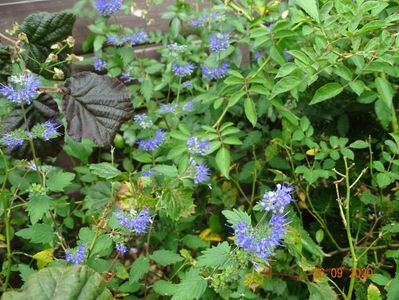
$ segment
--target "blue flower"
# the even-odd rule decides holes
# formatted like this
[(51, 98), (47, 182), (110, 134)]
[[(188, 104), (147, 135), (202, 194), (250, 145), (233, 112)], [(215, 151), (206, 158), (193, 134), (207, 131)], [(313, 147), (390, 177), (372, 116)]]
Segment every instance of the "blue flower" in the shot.
[(98, 12), (99, 13), (104, 16), (108, 16), (117, 11), (121, 9), (123, 2), (123, 0), (96, 0), (96, 8)]
[(208, 24), (209, 19), (208, 16), (202, 16), (198, 19), (194, 19), (190, 20), (190, 25), (193, 27), (197, 27), (204, 26), (207, 22)]
[(201, 68), (203, 75), (211, 80), (224, 78), (228, 74), (228, 70), (229, 66), (228, 63), (222, 63), (220, 67), (214, 68), (209, 68), (209, 67), (205, 65), (201, 66)]
[(193, 180), (195, 184), (198, 184), (203, 183), (209, 180), (209, 173), (210, 171), (208, 167), (204, 164), (198, 163), (192, 158), (190, 158), (190, 164), (193, 166), (194, 170), (194, 176)]
[(129, 72), (125, 71), (124, 70), (121, 74), (120, 79), (122, 82), (126, 84), (132, 81), (133, 79), (130, 74)]
[(162, 104), (164, 103), (160, 104), (160, 108), (162, 113), (174, 113), (177, 106), (176, 104)]
[(35, 162), (33, 161), (29, 161), (28, 165), (28, 169), (32, 171), (37, 171), (37, 166)]
[(65, 250), (65, 256), (66, 254), (65, 260), (74, 264), (80, 264), (84, 262), (86, 255), (86, 248), (84, 245), (80, 245), (74, 255), (69, 249)]
[(139, 149), (146, 151), (153, 151), (160, 147), (164, 141), (165, 137), (165, 134), (163, 130), (159, 129), (158, 129), (154, 137), (150, 139), (146, 140), (140, 140), (137, 142)]
[(264, 56), (265, 53), (262, 51), (259, 51), (255, 52), (252, 56), (252, 60), (255, 61), (256, 61)]
[(151, 128), (153, 125), (153, 121), (149, 118), (147, 114), (143, 113), (141, 114), (137, 114), (139, 115), (134, 116), (134, 122), (140, 126), (141, 128), (146, 129)]
[(293, 58), (288, 52), (286, 48), (283, 52), (284, 56), (287, 61), (291, 61)]
[(110, 34), (106, 36), (106, 41), (109, 45), (116, 46), (119, 44), (118, 38), (113, 35), (110, 35)]
[(191, 75), (195, 68), (194, 64), (190, 63), (188, 63), (181, 65), (174, 63), (172, 66), (172, 71), (175, 75), (179, 77), (183, 77)]
[(45, 130), (43, 134), (43, 139), (46, 141), (50, 140), (50, 139), (55, 137), (58, 136), (57, 127), (58, 129), (61, 125), (52, 120), (47, 120), (43, 125), (45, 128)]
[(33, 75), (29, 74), (17, 76), (10, 76), (10, 84), (6, 85), (0, 83), (0, 94), (8, 100), (15, 103), (22, 104), (30, 104), (32, 100), (37, 97), (37, 91), (39, 87), (39, 81)]
[(181, 53), (185, 51), (186, 51), (187, 47), (186, 45), (180, 45), (176, 43), (171, 43), (173, 44), (168, 45), (168, 47), (171, 51), (179, 53)]
[(271, 191), (267, 192), (263, 195), (262, 200), (260, 203), (261, 206), (264, 210), (266, 212), (272, 211), (274, 213), (283, 213), (285, 207), (292, 202), (292, 197), (293, 187), (287, 184), (283, 185), (277, 183), (275, 191)]
[(119, 243), (117, 243), (115, 247), (115, 248), (119, 253), (123, 255), (124, 254), (128, 251), (128, 249), (126, 245)]
[(11, 149), (17, 147), (22, 146), (24, 142), (24, 140), (20, 138), (13, 137), (9, 134), (3, 134), (2, 137), (3, 142), (5, 143), (8, 149)]
[(186, 81), (182, 83), (182, 86), (185, 88), (192, 87), (192, 82), (190, 81)]
[(151, 168), (147, 170), (142, 172), (141, 176), (144, 177), (149, 177), (155, 173), (156, 171), (153, 169)]
[(105, 70), (107, 66), (106, 67), (106, 62), (100, 58), (97, 57), (94, 59), (93, 66), (96, 71), (101, 71)]
[(119, 225), (129, 230), (134, 230), (136, 234), (144, 233), (147, 230), (148, 226), (152, 221), (150, 215), (149, 208), (145, 208), (138, 213), (134, 210), (128, 213), (125, 213), (121, 211), (117, 211), (116, 215)]
[(244, 221), (242, 221), (232, 228), (234, 228), (235, 243), (239, 246), (243, 248), (247, 251), (250, 252), (253, 250), (254, 246), (254, 235), (251, 233), (249, 233), (249, 228), (248, 224)]
[(229, 35), (226, 33), (218, 33), (214, 35), (213, 35), (209, 38), (210, 46), (212, 52), (221, 52), (227, 50), (230, 44), (229, 43)]
[(192, 101), (189, 101), (185, 103), (182, 108), (184, 111), (190, 111), (193, 107), (194, 105)]
[(132, 45), (133, 46), (144, 42), (148, 39), (148, 35), (145, 32), (141, 31), (133, 35), (127, 35), (123, 38), (122, 43), (123, 44), (128, 43)]
[(196, 137), (189, 137), (187, 141), (187, 147), (190, 152), (196, 154), (203, 155), (209, 150), (210, 146), (210, 142), (208, 141), (202, 141), (200, 140)]

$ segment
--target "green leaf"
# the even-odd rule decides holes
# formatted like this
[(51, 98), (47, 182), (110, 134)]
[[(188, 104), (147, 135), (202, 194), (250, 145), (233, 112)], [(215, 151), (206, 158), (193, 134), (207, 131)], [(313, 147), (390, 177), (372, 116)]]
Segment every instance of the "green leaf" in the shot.
[(170, 300), (188, 300), (201, 299), (202, 294), (204, 293), (207, 287), (207, 283), (205, 279), (199, 275), (199, 271), (196, 269), (190, 269), (185, 275), (181, 282), (177, 285), (177, 289), (173, 296)]
[(377, 118), (382, 126), (383, 128), (387, 128), (390, 122), (392, 117), (391, 110), (389, 107), (387, 107), (385, 103), (380, 99), (379, 98), (376, 102), (375, 100), (374, 108)]
[(233, 226), (235, 226), (241, 222), (244, 221), (249, 225), (251, 224), (251, 217), (245, 212), (235, 209), (232, 210), (234, 211), (227, 210), (223, 210), (222, 213), (226, 218), (228, 223), (232, 225)]
[(30, 197), (28, 202), (27, 205), (27, 210), (30, 217), (31, 223), (33, 224), (37, 223), (37, 221), (41, 220), (43, 216), (44, 215), (50, 210), (50, 206), (52, 198), (46, 195), (39, 194), (35, 194)]
[(312, 282), (308, 282), (307, 284), (309, 292), (310, 293), (309, 300), (327, 300), (336, 299), (338, 298), (336, 294), (329, 284), (326, 282), (318, 283)]
[(40, 243), (45, 244), (54, 242), (55, 236), (53, 229), (50, 225), (44, 224), (39, 224), (37, 223), (32, 226), (18, 231), (16, 234), (18, 236), (31, 241), (29, 242), (36, 243)]
[(116, 177), (122, 173), (121, 171), (120, 171), (110, 163), (109, 163), (103, 162), (105, 163), (91, 164), (90, 165), (90, 170), (96, 175), (102, 178), (108, 179), (108, 180)]
[(176, 167), (175, 166), (163, 165), (158, 165), (153, 168), (153, 169), (163, 174), (168, 177), (175, 177), (178, 175), (178, 171)]
[(316, 0), (296, 0), (296, 2), (295, 3), (305, 10), (305, 12), (311, 16), (317, 23), (320, 23), (319, 13), (318, 9), (317, 2)]
[(349, 145), (350, 148), (358, 149), (362, 149), (370, 147), (368, 146), (370, 145), (366, 142), (361, 140), (358, 140), (354, 142)]
[(392, 106), (392, 101), (394, 93), (393, 89), (389, 81), (384, 78), (378, 77), (375, 80), (375, 85), (381, 100), (382, 100), (385, 105), (390, 109)]
[(229, 100), (228, 101), (228, 107), (231, 107), (235, 105), (246, 93), (245, 91), (240, 90), (236, 92), (231, 95)]
[(399, 299), (399, 275), (397, 274), (393, 280), (389, 283), (388, 287), (387, 300), (395, 300)]
[(75, 141), (67, 136), (65, 137), (66, 144), (64, 145), (64, 149), (67, 154), (72, 156), (80, 160), (85, 164), (88, 164), (88, 159), (92, 153), (94, 145), (92, 141), (88, 139), (84, 139), (80, 142)]
[(57, 299), (85, 299), (108, 300), (112, 300), (113, 298), (111, 293), (106, 287), (106, 283), (103, 279), (102, 276), (86, 266), (78, 265), (65, 267), (49, 268), (43, 269), (29, 276), (28, 281), (25, 283), (20, 291), (12, 291), (4, 293), (2, 300), (19, 300), (34, 299), (38, 300)]
[(93, 248), (90, 254), (91, 256), (95, 254), (97, 254), (103, 251), (108, 252), (105, 250), (112, 250), (112, 246), (113, 242), (111, 238), (108, 234), (105, 234), (101, 235), (97, 238)]
[[(24, 32), (28, 38), (29, 44), (26, 45), (31, 57), (35, 58), (35, 60), (28, 58), (27, 65), (30, 70), (43, 76), (48, 79), (52, 79), (54, 74), (41, 68), (41, 66), (46, 60), (48, 56), (52, 51), (51, 46), (56, 43), (61, 42), (72, 35), (72, 29), (76, 18), (73, 14), (65, 12), (52, 13), (44, 12), (39, 12), (30, 15), (24, 19), (17, 32)], [(71, 53), (71, 48), (67, 47), (58, 54), (58, 61), (62, 61), (67, 58), (67, 54)], [(69, 77), (70, 71), (69, 64), (63, 63), (56, 66), (64, 72), (66, 77)]]
[(230, 253), (231, 249), (228, 243), (227, 242), (223, 242), (213, 247), (201, 252), (201, 255), (197, 258), (197, 262), (196, 266), (199, 267), (206, 267), (217, 268), (223, 266), (226, 261), (230, 258)]
[(149, 263), (149, 259), (148, 257), (140, 256), (140, 257), (136, 259), (131, 267), (130, 272), (129, 279), (129, 283), (132, 283), (137, 282), (144, 277), (144, 276), (149, 270), (150, 265)]
[(166, 213), (171, 219), (176, 220), (180, 219), (182, 217), (186, 217), (191, 214), (194, 207), (194, 201), (192, 195), (192, 190), (184, 188), (180, 186), (172, 189), (168, 189), (163, 192), (160, 202), (160, 206), (164, 209)]
[(47, 187), (52, 191), (56, 192), (60, 192), (64, 191), (65, 187), (66, 187), (71, 184), (72, 180), (75, 178), (75, 174), (68, 172), (63, 172), (62, 170), (58, 169), (49, 173), (48, 172), (46, 183)]
[(140, 87), (140, 90), (146, 100), (148, 101), (151, 99), (154, 89), (153, 84), (150, 78), (148, 78), (143, 81)]
[(65, 82), (65, 86), (69, 92), (65, 94), (62, 100), (62, 108), (67, 121), (67, 132), (73, 139), (79, 141), (83, 138), (87, 138), (99, 145), (110, 146), (122, 122), (131, 118), (133, 109), (127, 88), (118, 80), (107, 76), (103, 76), (88, 72), (82, 72), (74, 75)]
[(376, 180), (379, 187), (384, 187), (390, 184), (391, 183), (391, 179), (390, 178), (387, 174), (383, 173), (378, 173), (376, 177)]
[(153, 290), (158, 294), (164, 296), (170, 296), (177, 292), (177, 285), (172, 283), (168, 281), (162, 280), (158, 280), (154, 283), (153, 288)]
[(169, 250), (159, 250), (155, 251), (148, 257), (153, 260), (160, 265), (163, 266), (174, 264), (183, 260), (183, 258), (179, 255)]
[(247, 97), (244, 102), (244, 110), (247, 118), (251, 123), (254, 128), (257, 122), (257, 116), (255, 104), (251, 98)]
[(378, 288), (378, 287), (371, 283), (369, 285), (367, 289), (367, 300), (382, 300), (381, 294), (379, 289)]
[(342, 86), (338, 83), (334, 82), (335, 83), (328, 83), (319, 88), (316, 92), (313, 98), (309, 104), (311, 105), (319, 103), (336, 96), (342, 92), (343, 90)]
[(274, 85), (272, 90), (272, 94), (271, 98), (273, 98), (278, 95), (280, 94), (291, 90), (298, 86), (301, 82), (301, 80), (299, 77), (295, 76), (288, 76), (281, 79)]
[(349, 82), (349, 86), (359, 97), (362, 94), (365, 88), (365, 86), (364, 82), (360, 80), (355, 80), (357, 81), (351, 81)]
[(230, 156), (230, 152), (227, 148), (223, 147), (219, 149), (216, 155), (216, 163), (219, 169), (223, 174), (226, 178), (229, 178), (229, 171), (231, 159)]

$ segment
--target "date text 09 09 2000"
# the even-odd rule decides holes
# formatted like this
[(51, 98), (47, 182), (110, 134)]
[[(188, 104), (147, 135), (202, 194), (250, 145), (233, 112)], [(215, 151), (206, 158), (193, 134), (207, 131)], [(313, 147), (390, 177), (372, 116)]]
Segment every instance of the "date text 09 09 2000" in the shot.
[(350, 278), (356, 278), (363, 279), (371, 277), (373, 274), (373, 269), (369, 267), (365, 268), (349, 268), (339, 267), (335, 267), (333, 268), (314, 268), (313, 271), (313, 275), (314, 279), (320, 278), (320, 277), (324, 276), (328, 276), (331, 278), (341, 278), (345, 276), (347, 276)]

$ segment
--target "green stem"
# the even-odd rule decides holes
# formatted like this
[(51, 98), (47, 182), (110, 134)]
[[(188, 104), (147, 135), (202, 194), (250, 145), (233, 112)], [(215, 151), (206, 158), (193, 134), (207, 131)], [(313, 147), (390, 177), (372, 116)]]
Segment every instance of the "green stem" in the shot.
[(391, 124), (393, 132), (395, 132), (399, 131), (399, 127), (396, 113), (396, 110), (393, 104), (392, 103), (391, 114), (392, 117)]
[[(346, 156), (344, 157), (345, 169), (345, 175), (346, 195), (344, 204), (345, 216), (345, 220), (344, 224), (346, 228), (346, 232), (352, 257), (352, 270), (356, 270), (358, 262), (358, 259), (355, 251), (353, 238), (351, 233), (350, 212), (351, 185), (349, 179), (349, 169)], [(348, 300), (352, 299), (353, 291), (356, 277), (352, 274), (349, 285), (349, 289), (347, 295)], [(338, 203), (342, 206), (341, 202)]]

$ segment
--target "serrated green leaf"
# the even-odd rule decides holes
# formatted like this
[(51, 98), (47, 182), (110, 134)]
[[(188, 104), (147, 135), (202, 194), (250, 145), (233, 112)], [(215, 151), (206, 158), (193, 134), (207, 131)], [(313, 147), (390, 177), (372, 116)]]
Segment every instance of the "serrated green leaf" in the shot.
[(199, 275), (198, 269), (190, 269), (185, 275), (181, 282), (177, 286), (177, 288), (171, 300), (189, 300), (200, 299), (202, 295), (205, 291), (207, 287), (207, 283), (205, 279)]
[(47, 176), (46, 184), (48, 188), (52, 191), (56, 192), (60, 192), (64, 191), (64, 188), (71, 184), (71, 183), (75, 177), (75, 174), (68, 172), (63, 172), (63, 171), (58, 169), (58, 170), (50, 172)]
[(109, 179), (115, 178), (123, 172), (120, 171), (110, 163), (103, 162), (103, 163), (94, 164), (90, 164), (90, 166), (89, 166), (92, 173), (102, 178)]
[(319, 88), (316, 92), (313, 98), (309, 104), (309, 105), (313, 105), (334, 97), (341, 93), (343, 90), (342, 86), (338, 83), (334, 82), (335, 83), (328, 83)]
[(231, 249), (228, 243), (227, 242), (223, 242), (213, 247), (201, 252), (201, 255), (197, 258), (197, 262), (196, 266), (199, 267), (208, 267), (215, 268), (222, 267), (226, 261), (230, 258), (230, 253)]
[(170, 296), (177, 292), (177, 285), (172, 283), (168, 281), (162, 280), (158, 280), (154, 283), (153, 288), (153, 290), (158, 294), (164, 296)]
[(349, 145), (350, 148), (359, 149), (361, 149), (368, 148), (369, 144), (367, 142), (360, 140), (358, 140), (354, 142)]
[(155, 251), (148, 257), (153, 260), (162, 266), (164, 266), (174, 264), (183, 260), (183, 258), (179, 255), (169, 250), (159, 250)]
[(52, 198), (46, 195), (36, 194), (30, 197), (28, 202), (27, 205), (27, 210), (30, 217), (31, 223), (33, 224), (37, 223), (37, 221), (41, 220), (43, 216), (44, 215), (50, 210), (50, 206)]
[(149, 263), (149, 259), (148, 257), (140, 256), (140, 257), (136, 259), (131, 267), (129, 275), (129, 283), (132, 283), (137, 282), (144, 277), (144, 276), (149, 270), (150, 265)]
[(318, 23), (320, 23), (319, 11), (318, 10), (317, 1), (315, 0), (296, 0), (295, 4), (296, 3), (298, 5)]
[(16, 234), (18, 236), (31, 241), (29, 242), (36, 243), (41, 243), (43, 244), (52, 243), (55, 237), (55, 235), (53, 229), (50, 225), (46, 224), (41, 224), (37, 223), (32, 226), (18, 231)]
[(108, 300), (112, 300), (113, 298), (111, 293), (106, 287), (106, 283), (103, 279), (102, 276), (86, 266), (78, 265), (74, 266), (51, 268), (46, 268), (30, 275), (26, 283), (20, 291), (14, 291), (6, 292), (1, 299), (8, 300), (21, 300), (34, 299), (38, 300), (53, 299), (85, 299)]
[(245, 221), (249, 226), (251, 223), (251, 217), (245, 212), (235, 209), (232, 210), (234, 211), (227, 210), (223, 210), (222, 213), (226, 218), (228, 223), (232, 225), (232, 226), (236, 226), (239, 223), (243, 221)]

